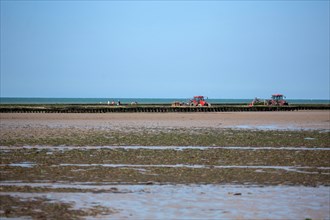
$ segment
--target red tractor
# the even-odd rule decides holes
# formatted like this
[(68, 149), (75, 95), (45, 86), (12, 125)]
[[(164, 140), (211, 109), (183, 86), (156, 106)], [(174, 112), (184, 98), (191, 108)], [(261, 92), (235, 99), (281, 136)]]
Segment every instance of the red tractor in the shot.
[(273, 94), (271, 98), (271, 100), (266, 100), (266, 104), (268, 105), (275, 106), (284, 106), (288, 105), (288, 103), (285, 99), (284, 101), (285, 96), (281, 94)]
[(211, 104), (205, 101), (204, 96), (194, 96), (192, 100), (190, 100), (190, 106), (211, 106)]

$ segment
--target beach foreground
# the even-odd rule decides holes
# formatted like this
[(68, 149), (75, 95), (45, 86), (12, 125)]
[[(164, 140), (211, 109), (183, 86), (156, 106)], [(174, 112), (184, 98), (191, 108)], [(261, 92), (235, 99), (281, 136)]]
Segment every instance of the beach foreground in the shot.
[(191, 129), (198, 128), (241, 128), (245, 126), (249, 128), (289, 129), (299, 130), (302, 129), (330, 129), (330, 111), (326, 110), (316, 110), (314, 111), (282, 112), (229, 112), (207, 113), (106, 113), (102, 114), (96, 113), (64, 113), (60, 114), (52, 113), (6, 113), (0, 114), (1, 124), (2, 129), (9, 127), (19, 128), (28, 126), (30, 128), (39, 127), (48, 128), (52, 128), (56, 127), (61, 128), (82, 128), (105, 129), (109, 130), (122, 128), (125, 129), (130, 127), (135, 129), (142, 128), (187, 128)]
[[(174, 218), (204, 218), (212, 219), (225, 218), (310, 218), (325, 219), (329, 218), (330, 153), (329, 136), (329, 111), (304, 111), (300, 112), (252, 112), (218, 113), (166, 113), (82, 114), (1, 114), (0, 150), (1, 154), (1, 190), (0, 194), (1, 204), (0, 217), (15, 217), (30, 216), (34, 218), (44, 218), (56, 215), (65, 218), (129, 218), (152, 218), (165, 219), (168, 213)], [(163, 199), (148, 202), (151, 197)], [(290, 200), (302, 202), (290, 204)], [(260, 204), (253, 207), (247, 204)]]

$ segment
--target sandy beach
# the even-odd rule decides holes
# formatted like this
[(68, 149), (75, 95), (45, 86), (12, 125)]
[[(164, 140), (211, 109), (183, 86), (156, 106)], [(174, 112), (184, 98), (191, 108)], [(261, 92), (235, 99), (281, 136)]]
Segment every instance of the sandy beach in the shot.
[(222, 128), (257, 128), (280, 129), (330, 129), (330, 111), (301, 111), (297, 112), (249, 112), (207, 113), (128, 113), (82, 114), (78, 113), (56, 114), (51, 113), (47, 114), (29, 113), (8, 113), (0, 114), (1, 124), (1, 129), (20, 128), (28, 127), (33, 128), (41, 127), (56, 128), (66, 128), (71, 127), (84, 129), (85, 128), (101, 129), (140, 128)]
[[(143, 145), (168, 146), (172, 145), (179, 146), (195, 145), (206, 146), (283, 146), (288, 147), (297, 145), (322, 147), (327, 146), (325, 133), (321, 138), (319, 132), (328, 132), (330, 128), (330, 111), (300, 111), (296, 112), (248, 112), (204, 113), (98, 113), (91, 114), (87, 113), (4, 113), (0, 114), (1, 122), (0, 145), (71, 145), (77, 146), (94, 145)], [(308, 141), (302, 138), (310, 136), (315, 136), (315, 142)], [(278, 134), (288, 138), (277, 139)], [(228, 133), (227, 130), (235, 130)]]

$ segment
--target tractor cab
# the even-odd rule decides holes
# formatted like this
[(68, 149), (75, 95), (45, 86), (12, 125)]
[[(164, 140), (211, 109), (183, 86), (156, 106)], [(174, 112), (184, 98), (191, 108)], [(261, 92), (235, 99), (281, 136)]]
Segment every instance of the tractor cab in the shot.
[(272, 105), (280, 105), (278, 106), (288, 105), (288, 103), (285, 99), (284, 101), (285, 96), (281, 94), (273, 94), (271, 98), (271, 100), (269, 100), (269, 104)]
[(194, 96), (192, 100), (190, 101), (190, 105), (193, 106), (210, 106), (210, 104), (205, 101), (204, 96)]
[(193, 101), (197, 103), (200, 103), (205, 102), (204, 97), (205, 96), (194, 96)]
[(272, 100), (279, 101), (284, 99), (284, 95), (280, 94), (273, 94), (272, 96)]

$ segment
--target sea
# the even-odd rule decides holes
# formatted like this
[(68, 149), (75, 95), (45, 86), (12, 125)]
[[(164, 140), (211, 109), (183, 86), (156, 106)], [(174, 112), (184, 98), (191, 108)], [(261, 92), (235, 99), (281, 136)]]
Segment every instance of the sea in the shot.
[[(106, 104), (109, 102), (116, 102), (116, 104), (119, 100), (122, 104), (129, 104), (133, 102), (136, 102), (140, 104), (169, 104), (175, 101), (184, 102), (189, 101), (189, 98), (112, 98), (67, 98), (31, 98), (23, 97), (25, 98), (15, 97), (0, 97), (0, 104)], [(253, 99), (220, 99), (210, 98), (206, 100), (212, 104), (225, 104), (240, 103), (244, 104), (252, 102)], [(286, 99), (291, 104), (330, 104), (330, 100), (322, 99)]]

